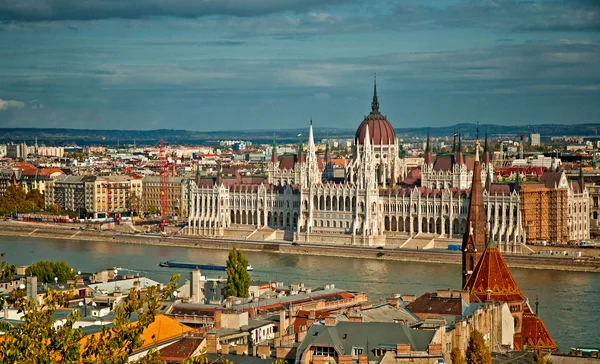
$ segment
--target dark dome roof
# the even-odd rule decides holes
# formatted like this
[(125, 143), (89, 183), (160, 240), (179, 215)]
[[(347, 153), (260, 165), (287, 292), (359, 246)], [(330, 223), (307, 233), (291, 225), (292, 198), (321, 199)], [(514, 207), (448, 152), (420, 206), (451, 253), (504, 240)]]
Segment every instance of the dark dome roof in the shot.
[(373, 145), (390, 145), (395, 144), (396, 136), (393, 128), (385, 116), (379, 112), (379, 105), (377, 97), (376, 84), (374, 85), (374, 94), (372, 104), (372, 112), (367, 116), (365, 118), (358, 128), (355, 135), (355, 143), (364, 144), (365, 140), (367, 125), (368, 127), (371, 143)]

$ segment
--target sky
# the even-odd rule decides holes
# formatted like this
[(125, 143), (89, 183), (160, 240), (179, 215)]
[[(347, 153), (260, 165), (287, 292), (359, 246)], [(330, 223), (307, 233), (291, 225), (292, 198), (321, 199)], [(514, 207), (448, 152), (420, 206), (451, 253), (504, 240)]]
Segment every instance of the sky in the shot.
[(528, 1), (504, 0), (17, 0), (0, 0), (0, 127), (34, 127), (112, 129), (179, 129), (204, 131), (295, 128), (307, 125), (311, 117), (316, 128), (356, 128), (370, 109), (375, 72), (380, 109), (395, 128), (446, 126), (466, 122), (518, 125), (549, 123), (570, 124), (600, 122), (600, 0)]

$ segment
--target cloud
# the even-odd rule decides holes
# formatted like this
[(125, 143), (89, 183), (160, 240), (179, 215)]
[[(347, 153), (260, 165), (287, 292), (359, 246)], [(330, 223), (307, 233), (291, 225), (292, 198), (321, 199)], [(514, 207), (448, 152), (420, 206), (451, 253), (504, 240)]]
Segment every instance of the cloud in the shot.
[(224, 15), (242, 17), (258, 16), (287, 11), (306, 11), (316, 8), (347, 2), (346, 0), (207, 0), (129, 0), (125, 1), (99, 0), (0, 0), (0, 20), (11, 21), (46, 21), (69, 20), (88, 20), (118, 18), (135, 19), (162, 16), (184, 18), (192, 18), (215, 15)]
[(6, 100), (0, 99), (0, 110), (17, 109), (22, 109), (25, 105), (25, 103), (21, 101), (13, 100)]
[(468, 0), (443, 7), (439, 7), (402, 2), (398, 4), (395, 10), (395, 17), (403, 24), (428, 24), (433, 27), (460, 28), (500, 29), (518, 31), (569, 31), (600, 30), (600, 8), (597, 1), (581, 0), (557, 1), (558, 0), (538, 1), (498, 0)]
[(327, 93), (316, 93), (315, 96), (317, 99), (322, 100), (329, 100), (331, 97), (331, 95)]

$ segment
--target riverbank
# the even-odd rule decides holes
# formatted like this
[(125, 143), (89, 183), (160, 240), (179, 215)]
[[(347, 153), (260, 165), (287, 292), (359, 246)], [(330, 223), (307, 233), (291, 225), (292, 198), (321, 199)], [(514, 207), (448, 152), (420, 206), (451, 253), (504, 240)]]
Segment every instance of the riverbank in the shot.
[[(354, 246), (332, 246), (314, 245), (302, 243), (298, 245), (282, 241), (254, 241), (230, 238), (214, 238), (178, 236), (174, 237), (94, 230), (82, 230), (71, 225), (20, 222), (14, 221), (2, 221), (0, 225), (0, 235), (56, 239), (111, 242), (117, 244), (127, 244), (173, 246), (203, 249), (215, 249), (228, 250), (233, 247), (246, 251), (251, 251), (301, 255), (332, 256), (350, 258), (417, 262), (444, 264), (461, 264), (461, 252), (442, 250), (382, 249)], [(596, 272), (600, 273), (600, 259), (580, 259), (519, 255), (504, 255), (509, 267), (532, 269), (558, 270), (569, 271)]]

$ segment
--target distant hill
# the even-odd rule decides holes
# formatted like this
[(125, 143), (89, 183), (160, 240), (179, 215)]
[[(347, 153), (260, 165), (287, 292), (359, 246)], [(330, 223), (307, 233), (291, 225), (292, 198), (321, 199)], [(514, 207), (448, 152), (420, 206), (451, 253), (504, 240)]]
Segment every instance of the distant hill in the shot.
[[(0, 128), (0, 143), (26, 141), (29, 145), (37, 138), (39, 144), (43, 143), (51, 145), (91, 145), (95, 144), (114, 145), (118, 143), (122, 145), (131, 144), (135, 141), (139, 145), (156, 145), (161, 138), (170, 144), (216, 144), (219, 140), (236, 139), (251, 141), (255, 143), (271, 143), (275, 137), (279, 143), (291, 143), (298, 140), (297, 134), (302, 132), (304, 141), (308, 135), (306, 128), (270, 130), (224, 131), (205, 132), (169, 129), (147, 130), (109, 130), (38, 128)], [(600, 128), (600, 123), (595, 124), (578, 124), (574, 125), (550, 124), (511, 126), (488, 124), (479, 125), (480, 136), (487, 132), (492, 136), (516, 136), (520, 134), (539, 133), (544, 137), (557, 136), (583, 136), (596, 137)], [(455, 131), (460, 131), (465, 139), (471, 139), (475, 137), (476, 124), (463, 123), (444, 127), (395, 128), (398, 136), (403, 138), (418, 137), (424, 137), (428, 132), (432, 137), (452, 136)], [(325, 128), (314, 128), (316, 141), (327, 138), (354, 138), (355, 129)]]

